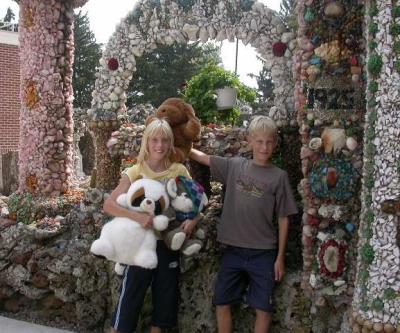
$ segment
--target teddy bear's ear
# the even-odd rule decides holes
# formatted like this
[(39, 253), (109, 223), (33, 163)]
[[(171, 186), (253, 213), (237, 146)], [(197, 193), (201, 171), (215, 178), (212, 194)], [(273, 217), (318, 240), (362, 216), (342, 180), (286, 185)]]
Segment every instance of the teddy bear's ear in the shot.
[(173, 198), (176, 198), (177, 194), (177, 186), (174, 178), (170, 179), (169, 179), (166, 184), (166, 190), (169, 196)]
[(152, 115), (151, 115), (149, 116), (148, 116), (145, 122), (145, 126), (148, 126), (155, 118), (156, 120), (156, 116)]

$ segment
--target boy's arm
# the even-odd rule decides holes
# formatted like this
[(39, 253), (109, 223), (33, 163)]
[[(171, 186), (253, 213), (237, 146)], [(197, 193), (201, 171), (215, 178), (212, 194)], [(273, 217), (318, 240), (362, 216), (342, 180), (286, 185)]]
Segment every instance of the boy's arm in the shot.
[(208, 166), (210, 166), (210, 156), (196, 149), (194, 149), (192, 148), (189, 154), (189, 157), (199, 163)]
[(277, 281), (281, 281), (285, 272), (285, 254), (288, 235), (289, 224), (289, 220), (288, 217), (282, 217), (278, 219), (279, 227), (279, 243), (278, 254), (274, 265), (275, 279)]

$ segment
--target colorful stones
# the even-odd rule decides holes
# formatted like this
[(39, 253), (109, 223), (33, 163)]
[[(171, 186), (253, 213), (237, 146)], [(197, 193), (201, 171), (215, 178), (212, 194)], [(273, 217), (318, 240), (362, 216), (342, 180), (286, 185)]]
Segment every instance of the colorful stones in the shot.
[(321, 274), (331, 278), (338, 278), (343, 274), (344, 270), (345, 255), (347, 246), (344, 242), (339, 242), (333, 239), (329, 239), (321, 244), (318, 254), (318, 258), (320, 269)]

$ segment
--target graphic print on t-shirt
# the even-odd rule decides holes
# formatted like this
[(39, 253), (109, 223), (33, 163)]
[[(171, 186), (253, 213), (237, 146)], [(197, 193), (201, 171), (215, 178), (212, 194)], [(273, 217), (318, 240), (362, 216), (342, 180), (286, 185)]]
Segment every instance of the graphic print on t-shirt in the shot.
[(248, 196), (252, 196), (258, 198), (264, 197), (263, 196), (267, 186), (267, 183), (254, 178), (250, 175), (246, 175), (245, 173), (241, 172), (238, 177), (236, 183), (236, 189), (244, 194)]

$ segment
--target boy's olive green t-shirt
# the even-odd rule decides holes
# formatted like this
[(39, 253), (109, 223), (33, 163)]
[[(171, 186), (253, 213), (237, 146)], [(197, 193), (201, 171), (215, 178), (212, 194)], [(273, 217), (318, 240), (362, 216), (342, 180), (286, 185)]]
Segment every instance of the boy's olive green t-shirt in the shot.
[(217, 227), (218, 233), (217, 240), (224, 244), (240, 247), (259, 249), (276, 249), (278, 245), (278, 217), (285, 217), (297, 213), (297, 208), (288, 179), (287, 173), (274, 165), (262, 166), (254, 164), (252, 160), (239, 157), (229, 158), (210, 156), (210, 168), (212, 177), (226, 185), (226, 190), (221, 220)]

